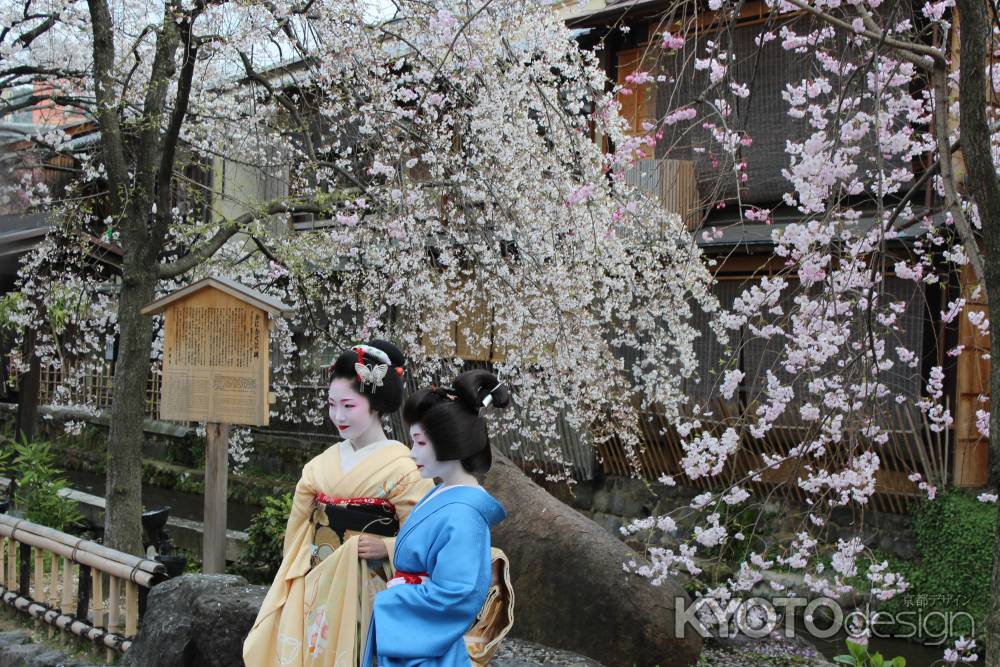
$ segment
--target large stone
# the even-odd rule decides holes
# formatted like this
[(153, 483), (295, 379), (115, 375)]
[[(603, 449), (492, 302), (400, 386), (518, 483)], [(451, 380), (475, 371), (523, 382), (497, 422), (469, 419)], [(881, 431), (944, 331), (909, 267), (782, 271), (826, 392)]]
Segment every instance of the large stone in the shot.
[(157, 585), (151, 590), (141, 628), (135, 642), (118, 665), (124, 667), (242, 667), (242, 643), (251, 628), (266, 591), (266, 587), (248, 585), (244, 578), (231, 575), (186, 575)]
[(494, 544), (505, 550), (510, 558), (516, 600), (514, 636), (585, 655), (605, 664), (649, 666), (668, 662), (673, 666), (694, 665), (701, 649), (701, 639), (690, 626), (682, 636), (676, 637), (675, 620), (677, 601), (690, 602), (679, 580), (669, 580), (660, 586), (652, 586), (647, 579), (623, 572), (623, 564), (630, 560), (642, 561), (634, 551), (593, 521), (553, 497), (502, 456), (494, 452), (494, 466), (484, 480), (485, 487), (500, 500), (508, 511), (508, 518), (493, 530)]
[(645, 480), (621, 477), (612, 479), (610, 486), (611, 497), (608, 512), (622, 517), (637, 518), (648, 516), (656, 504), (657, 498)]
[(0, 649), (11, 646), (21, 645), (31, 643), (31, 638), (28, 632), (21, 630), (10, 630), (6, 631), (0, 632)]
[(67, 658), (62, 652), (40, 644), (25, 643), (25, 644), (7, 646), (0, 649), (0, 667), (76, 667), (79, 663)]

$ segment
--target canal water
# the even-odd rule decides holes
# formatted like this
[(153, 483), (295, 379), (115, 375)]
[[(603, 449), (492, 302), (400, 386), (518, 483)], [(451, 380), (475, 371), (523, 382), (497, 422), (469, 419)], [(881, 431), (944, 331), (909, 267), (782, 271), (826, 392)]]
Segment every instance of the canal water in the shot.
[[(143, 506), (147, 509), (169, 505), (171, 509), (171, 516), (202, 522), (204, 511), (204, 498), (200, 495), (180, 492), (173, 490), (143, 485), (142, 492)], [(105, 492), (105, 476), (81, 471), (64, 471), (68, 486), (76, 490), (103, 497)], [(232, 530), (244, 531), (249, 527), (251, 519), (262, 508), (258, 506), (229, 500), (227, 507), (227, 527)]]

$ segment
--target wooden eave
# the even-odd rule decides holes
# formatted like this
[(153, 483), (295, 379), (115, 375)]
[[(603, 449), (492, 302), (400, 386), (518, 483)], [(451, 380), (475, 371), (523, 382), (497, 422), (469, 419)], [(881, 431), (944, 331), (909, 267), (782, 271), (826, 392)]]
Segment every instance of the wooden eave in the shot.
[(183, 300), (197, 292), (210, 287), (217, 289), (222, 292), (252, 306), (268, 312), (272, 317), (279, 317), (294, 312), (293, 308), (275, 299), (228, 279), (219, 277), (207, 277), (154, 301), (141, 309), (140, 314), (145, 315), (155, 315), (161, 313), (174, 303)]

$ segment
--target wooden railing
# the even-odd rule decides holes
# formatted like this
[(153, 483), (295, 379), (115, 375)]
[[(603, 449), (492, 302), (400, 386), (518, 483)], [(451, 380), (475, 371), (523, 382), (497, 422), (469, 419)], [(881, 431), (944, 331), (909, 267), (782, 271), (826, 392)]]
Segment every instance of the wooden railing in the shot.
[(129, 555), (90, 541), (4, 514), (0, 514), (0, 599), (7, 605), (55, 628), (93, 642), (95, 646), (105, 649), (108, 660), (128, 650), (137, 631), (140, 618), (140, 596), (145, 597), (145, 590), (166, 578), (166, 568), (158, 562)]

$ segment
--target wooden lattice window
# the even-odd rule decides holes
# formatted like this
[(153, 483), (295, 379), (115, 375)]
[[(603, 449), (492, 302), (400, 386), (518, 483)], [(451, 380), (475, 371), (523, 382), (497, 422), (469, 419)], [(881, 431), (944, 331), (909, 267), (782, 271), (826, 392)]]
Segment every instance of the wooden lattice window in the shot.
[(643, 124), (648, 123), (655, 123), (656, 109), (654, 92), (656, 83), (652, 82), (639, 84), (629, 81), (628, 77), (640, 72), (649, 72), (655, 76), (656, 63), (651, 53), (651, 47), (644, 46), (639, 48), (620, 51), (617, 54), (617, 82), (623, 89), (616, 95), (621, 107), (620, 115), (628, 121), (632, 134), (644, 134)]

